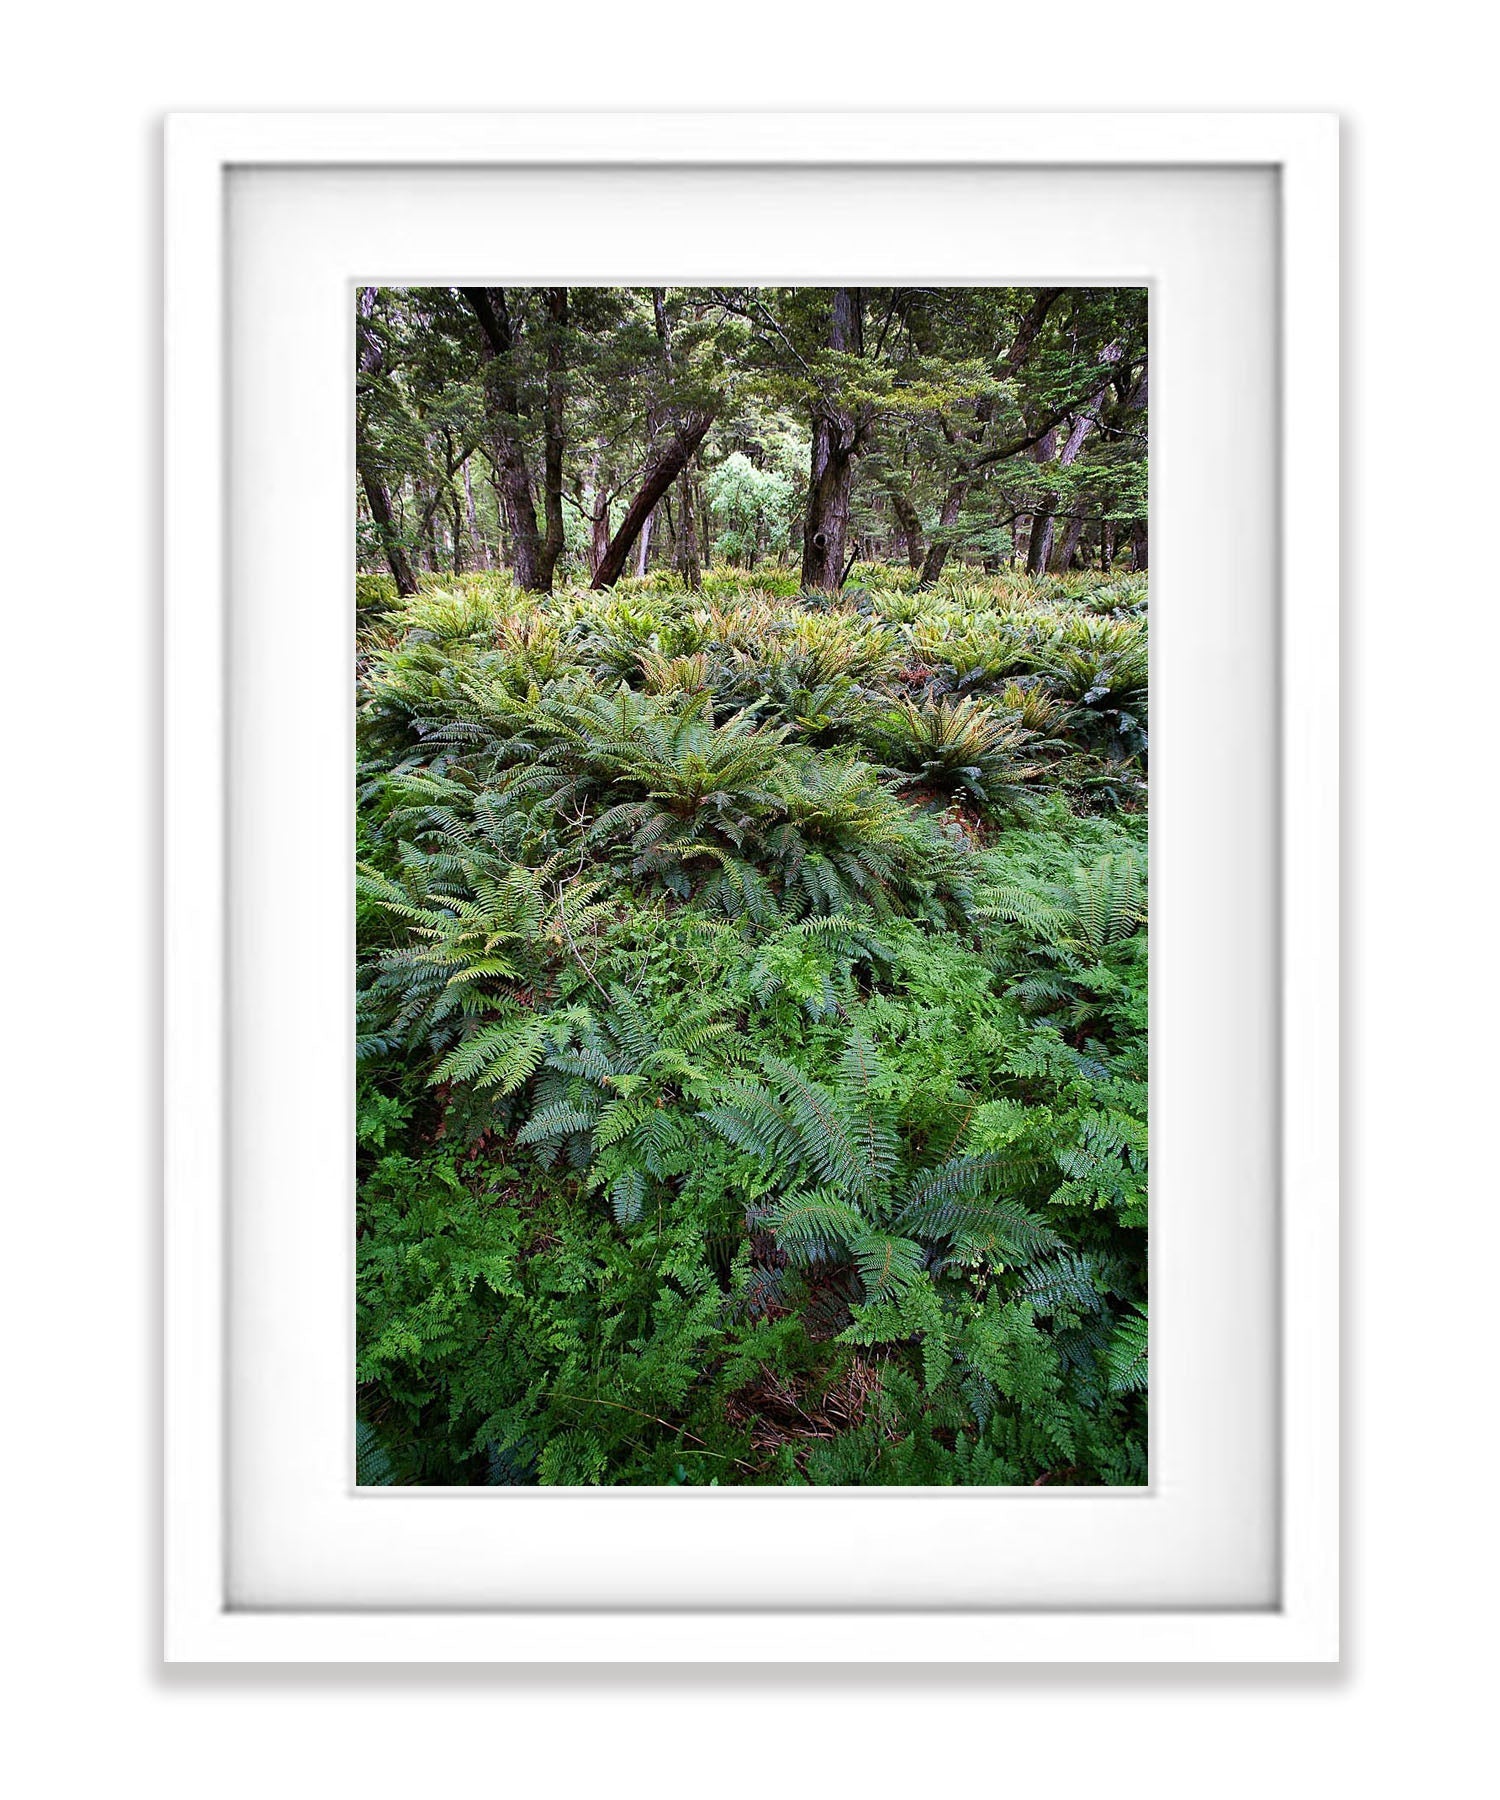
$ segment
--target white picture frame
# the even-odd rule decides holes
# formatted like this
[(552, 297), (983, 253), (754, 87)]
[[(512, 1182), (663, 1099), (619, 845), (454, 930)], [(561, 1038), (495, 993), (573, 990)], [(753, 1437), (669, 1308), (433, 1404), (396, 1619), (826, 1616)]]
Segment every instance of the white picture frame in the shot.
[[(166, 1656), (179, 1661), (1089, 1661), (1332, 1661), (1338, 1646), (1337, 689), (1338, 561), (1330, 478), (1337, 433), (1337, 126), (1328, 115), (661, 114), (178, 114), (168, 122), (166, 226), (167, 991), (166, 1008)], [(244, 1146), (232, 1130), (239, 1072), (229, 1056), (230, 762), (224, 703), (229, 680), (230, 440), (226, 271), (229, 188), (243, 170), (457, 169), (879, 169), (1265, 170), (1276, 181), (1279, 284), (1279, 719), (1279, 1083), (1260, 1126), (1279, 1135), (1279, 1252), (1273, 1304), (1263, 1322), (1277, 1360), (1276, 1591), (1268, 1603), (1151, 1605), (1110, 1595), (974, 1610), (871, 1590), (865, 1606), (760, 1607), (590, 1602), (586, 1590), (558, 1603), (471, 1607), (359, 1602), (356, 1589), (340, 1588), (338, 1603), (237, 1602), (231, 1555), (233, 1409), (251, 1400), (230, 1374), (229, 1289), (237, 1274), (228, 1181)], [(476, 1497), (444, 1491), (422, 1495), (425, 1507), (472, 1507)], [(335, 1285), (327, 1306), (348, 1306)]]

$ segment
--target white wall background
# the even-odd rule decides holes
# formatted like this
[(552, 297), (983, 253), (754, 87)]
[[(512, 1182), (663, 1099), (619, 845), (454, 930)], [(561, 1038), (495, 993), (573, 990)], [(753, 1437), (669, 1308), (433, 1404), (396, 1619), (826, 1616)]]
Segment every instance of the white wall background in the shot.
[[(1375, 1782), (1443, 1794), (1479, 1762), (1493, 1603), (1493, 1059), (1495, 894), (1481, 879), (1496, 824), (1491, 782), (1462, 798), (1455, 771), (1488, 771), (1495, 649), (1492, 56), (1480, 52), (1476, 10), (1449, 0), (1384, 14), (1323, 0), (1267, 0), (1243, 10), (1171, 0), (1038, 6), (809, 7), (804, 0), (650, 8), (584, 0), (537, 6), (266, 0), (252, 9), (87, 0), (10, 26), (0, 403), (5, 558), (6, 1042), (17, 1070), (6, 1084), (1, 1298), (9, 1523), (3, 1633), (19, 1794), (74, 1796), (129, 1781), (161, 1796), (433, 1791), (806, 1793), (839, 1782), (880, 1794), (956, 1786), (1043, 1796), (1080, 1786), (1150, 1796), (1324, 1795)], [(1347, 1251), (1348, 1655), (1341, 1670), (633, 1671), (159, 1669), (156, 1644), (155, 955), (159, 114), (185, 107), (480, 107), (501, 104), (1337, 108), (1346, 120), (1348, 773), (1351, 1140)]]

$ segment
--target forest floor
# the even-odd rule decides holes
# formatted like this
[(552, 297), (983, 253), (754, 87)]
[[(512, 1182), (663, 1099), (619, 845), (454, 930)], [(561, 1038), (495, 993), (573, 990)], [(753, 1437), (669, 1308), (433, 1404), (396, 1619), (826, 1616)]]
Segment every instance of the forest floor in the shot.
[(791, 571), (710, 568), (695, 592), (663, 573), (597, 591), (522, 594), (498, 575), (431, 577), (406, 601), (383, 576), (359, 578), (359, 1479), (403, 1483), (1138, 1483), (1146, 1480), (1146, 581), (1136, 575), (990, 576), (955, 567), (927, 590), (905, 569), (860, 564), (840, 595), (802, 595)]

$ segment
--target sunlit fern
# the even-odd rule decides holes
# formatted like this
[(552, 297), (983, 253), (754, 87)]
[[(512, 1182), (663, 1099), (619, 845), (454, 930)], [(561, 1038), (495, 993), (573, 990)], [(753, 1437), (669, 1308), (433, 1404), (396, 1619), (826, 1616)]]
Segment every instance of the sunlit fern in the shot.
[(950, 792), (964, 790), (980, 802), (1017, 812), (1025, 811), (1029, 797), (1026, 785), (1040, 772), (1036, 764), (1025, 760), (1031, 734), (1009, 713), (969, 696), (959, 700), (899, 701), (869, 724), (866, 734), (892, 767), (908, 772), (914, 783)]

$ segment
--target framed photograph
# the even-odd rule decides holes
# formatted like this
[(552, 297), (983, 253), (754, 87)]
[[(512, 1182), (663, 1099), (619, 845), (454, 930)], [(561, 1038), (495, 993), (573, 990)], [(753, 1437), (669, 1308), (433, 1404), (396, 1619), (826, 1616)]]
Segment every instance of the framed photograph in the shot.
[(1338, 1657), (1337, 1084), (1337, 122), (1323, 115), (683, 114), (175, 115), (167, 130), (167, 1658), (188, 1661), (1329, 1661)]

